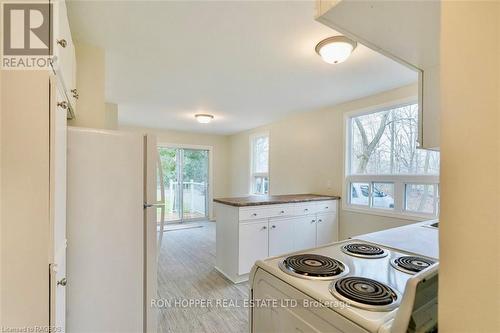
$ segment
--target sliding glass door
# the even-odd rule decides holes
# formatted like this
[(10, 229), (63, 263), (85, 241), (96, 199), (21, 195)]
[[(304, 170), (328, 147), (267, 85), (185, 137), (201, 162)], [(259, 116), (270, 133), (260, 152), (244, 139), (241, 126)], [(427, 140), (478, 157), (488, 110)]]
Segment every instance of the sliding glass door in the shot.
[(172, 222), (183, 222), (188, 220), (203, 219), (208, 218), (208, 200), (209, 150), (195, 149), (163, 147), (158, 147), (162, 171), (162, 179), (158, 179), (159, 183), (158, 189), (159, 197), (164, 190), (165, 206), (164, 222)]

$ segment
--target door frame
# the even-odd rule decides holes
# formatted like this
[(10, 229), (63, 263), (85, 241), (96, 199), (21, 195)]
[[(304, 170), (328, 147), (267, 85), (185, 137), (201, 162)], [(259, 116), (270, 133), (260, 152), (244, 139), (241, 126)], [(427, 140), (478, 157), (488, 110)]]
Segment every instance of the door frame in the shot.
[[(209, 220), (213, 220), (213, 146), (199, 145), (187, 144), (173, 143), (163, 142), (157, 141), (157, 147), (179, 149), (191, 149), (204, 150), (208, 151), (208, 175), (207, 204), (208, 212), (207, 217)], [(179, 220), (173, 222), (179, 222), (183, 221), (182, 215)], [(187, 221), (193, 221), (199, 219), (191, 219)]]

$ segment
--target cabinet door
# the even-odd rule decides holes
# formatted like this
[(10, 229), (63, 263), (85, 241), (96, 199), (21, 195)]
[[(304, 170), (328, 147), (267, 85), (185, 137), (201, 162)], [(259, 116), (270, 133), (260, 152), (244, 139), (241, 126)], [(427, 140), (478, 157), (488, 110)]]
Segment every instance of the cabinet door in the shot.
[(273, 218), (269, 220), (269, 256), (275, 256), (294, 251), (294, 222), (295, 218)]
[(64, 99), (56, 88), (54, 80), (50, 79), (51, 98), (50, 113), (50, 159), (51, 171), (50, 180), (50, 201), (52, 244), (51, 263), (51, 291), (50, 300), (51, 316), (50, 320), (51, 326), (65, 328), (66, 316), (66, 204), (66, 177), (67, 129), (66, 110), (56, 106), (56, 103)]
[(255, 261), (266, 258), (268, 255), (268, 220), (263, 220), (259, 222), (245, 223), (240, 223), (239, 228), (239, 254), (238, 273), (240, 275), (249, 273)]
[(303, 249), (312, 248), (316, 246), (316, 219), (315, 215), (308, 215), (296, 218), (294, 222), (294, 250), (298, 251)]
[(61, 83), (73, 106), (75, 103), (75, 99), (76, 93), (73, 91), (76, 87), (76, 65), (75, 48), (73, 43), (67, 15), (67, 10), (65, 0), (60, 0), (58, 1), (51, 1), (55, 7), (54, 8), (55, 15), (54, 34), (55, 38), (54, 47), (54, 58), (53, 65), (57, 78)]
[(316, 220), (317, 218), (317, 224), (316, 222), (317, 228), (316, 245), (319, 246), (327, 244), (338, 240), (338, 228), (337, 217), (336, 213), (328, 213), (326, 214), (318, 214)]

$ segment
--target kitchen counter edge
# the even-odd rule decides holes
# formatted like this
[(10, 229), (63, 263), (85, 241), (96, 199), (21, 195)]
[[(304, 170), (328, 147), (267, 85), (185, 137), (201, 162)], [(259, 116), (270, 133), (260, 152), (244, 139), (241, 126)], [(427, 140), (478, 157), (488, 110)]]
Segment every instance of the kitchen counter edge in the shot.
[(296, 195), (255, 196), (240, 197), (228, 198), (217, 198), (213, 200), (214, 202), (231, 206), (238, 207), (260, 206), (263, 205), (286, 204), (294, 203), (309, 202), (319, 201), (336, 200), (341, 200), (340, 196), (323, 195), (313, 194), (300, 194)]

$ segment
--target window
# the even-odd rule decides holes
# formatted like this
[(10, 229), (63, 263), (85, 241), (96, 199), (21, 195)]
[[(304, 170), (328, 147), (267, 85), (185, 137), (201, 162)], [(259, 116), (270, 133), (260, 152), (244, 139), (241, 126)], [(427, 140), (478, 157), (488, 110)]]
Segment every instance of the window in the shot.
[(265, 195), (269, 193), (269, 136), (266, 132), (265, 134), (255, 134), (250, 137), (251, 166), (250, 194)]
[(409, 104), (385, 109), (370, 113), (350, 115), (346, 121), (347, 146), (346, 151), (346, 204), (348, 208), (375, 211), (385, 215), (405, 215), (433, 217), (438, 216), (439, 206), (439, 152), (417, 149), (418, 127), (418, 104)]

